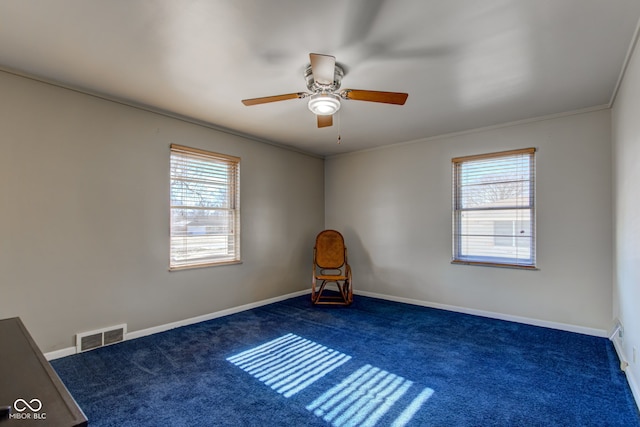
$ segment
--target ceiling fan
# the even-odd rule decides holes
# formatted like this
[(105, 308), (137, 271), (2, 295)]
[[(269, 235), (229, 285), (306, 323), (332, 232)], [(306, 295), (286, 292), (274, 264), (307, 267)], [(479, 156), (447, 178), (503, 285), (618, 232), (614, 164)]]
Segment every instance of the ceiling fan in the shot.
[(309, 92), (301, 92), (241, 100), (244, 105), (249, 106), (292, 99), (309, 98), (308, 107), (317, 117), (317, 124), (319, 128), (333, 126), (333, 114), (339, 110), (341, 99), (357, 100), (390, 104), (403, 105), (408, 97), (408, 93), (388, 92), (351, 89), (344, 89), (340, 90), (341, 82), (344, 72), (343, 68), (336, 63), (334, 56), (310, 53), (310, 64), (306, 69), (304, 75)]

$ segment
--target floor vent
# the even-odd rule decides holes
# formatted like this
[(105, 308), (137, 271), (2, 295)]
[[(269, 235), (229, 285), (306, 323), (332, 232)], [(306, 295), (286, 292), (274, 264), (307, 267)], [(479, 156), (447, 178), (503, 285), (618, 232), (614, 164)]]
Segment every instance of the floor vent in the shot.
[(76, 334), (76, 349), (78, 353), (88, 351), (97, 348), (124, 341), (126, 333), (126, 324), (124, 324), (101, 329)]

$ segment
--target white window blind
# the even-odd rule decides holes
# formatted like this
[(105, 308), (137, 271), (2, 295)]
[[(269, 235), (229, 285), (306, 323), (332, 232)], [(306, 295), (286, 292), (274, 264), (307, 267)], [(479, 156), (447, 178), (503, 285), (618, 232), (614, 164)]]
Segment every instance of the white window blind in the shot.
[(239, 186), (240, 158), (205, 151), (172, 144), (170, 166), (170, 270), (240, 262), (240, 190)]
[(536, 233), (535, 226), (535, 147), (498, 153), (456, 158), (452, 159), (453, 193), (453, 263), (509, 266), (525, 268), (535, 268)]

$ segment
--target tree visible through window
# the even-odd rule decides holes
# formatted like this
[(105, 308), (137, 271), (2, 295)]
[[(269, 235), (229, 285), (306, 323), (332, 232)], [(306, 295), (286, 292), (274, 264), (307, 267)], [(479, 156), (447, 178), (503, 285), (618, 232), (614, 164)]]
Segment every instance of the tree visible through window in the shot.
[(535, 268), (535, 148), (518, 150), (452, 159), (453, 175), (453, 263), (513, 266), (525, 268)]
[(171, 213), (170, 240), (170, 270), (240, 262), (240, 256), (239, 158), (171, 144), (170, 178), (170, 209)]

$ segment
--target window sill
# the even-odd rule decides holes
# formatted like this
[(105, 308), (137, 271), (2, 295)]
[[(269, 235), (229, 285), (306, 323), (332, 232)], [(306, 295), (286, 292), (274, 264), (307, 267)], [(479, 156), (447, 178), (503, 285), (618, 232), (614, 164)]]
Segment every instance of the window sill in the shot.
[(523, 270), (531, 270), (529, 271), (540, 270), (536, 266), (528, 265), (509, 264), (503, 263), (484, 262), (478, 261), (452, 260), (451, 264), (463, 265), (480, 266), (486, 267), (505, 268)]
[(170, 272), (177, 271), (193, 269), (202, 268), (222, 266), (231, 265), (242, 264), (242, 260), (238, 260), (234, 261), (230, 261), (211, 263), (192, 265), (188, 265), (176, 267), (171, 267), (168, 269)]

